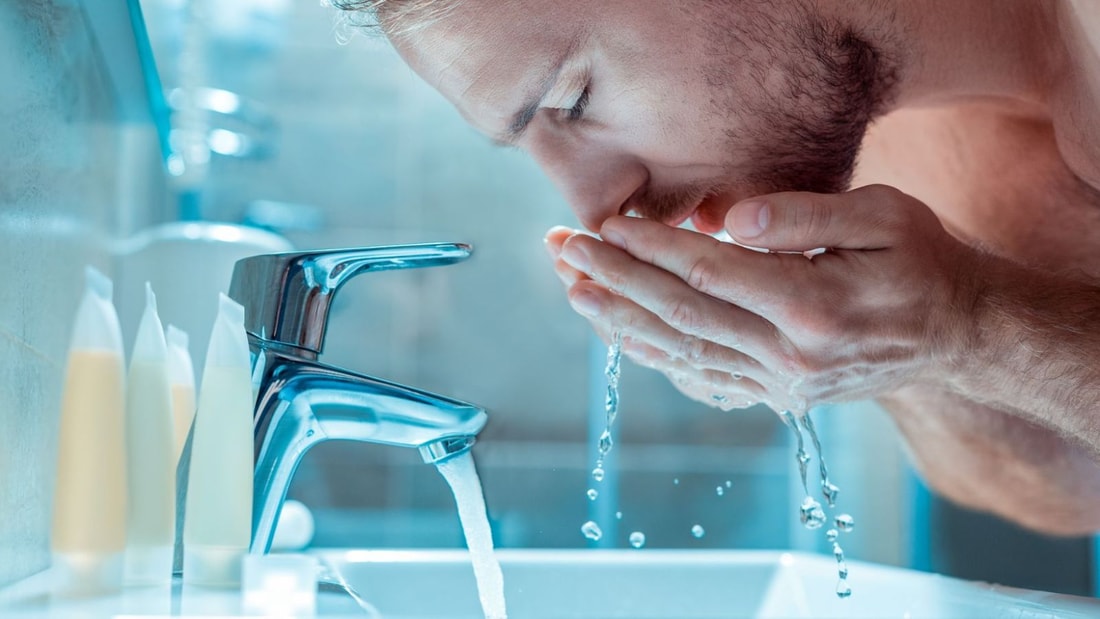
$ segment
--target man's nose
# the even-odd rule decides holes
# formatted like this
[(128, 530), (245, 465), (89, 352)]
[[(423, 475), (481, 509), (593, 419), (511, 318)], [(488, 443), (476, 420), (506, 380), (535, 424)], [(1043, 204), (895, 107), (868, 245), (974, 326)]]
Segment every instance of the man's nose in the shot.
[(641, 161), (625, 152), (589, 141), (555, 135), (539, 135), (530, 140), (529, 147), (532, 155), (566, 199), (582, 224), (593, 232), (598, 231), (604, 220), (623, 211), (631, 199), (648, 181), (648, 172)]

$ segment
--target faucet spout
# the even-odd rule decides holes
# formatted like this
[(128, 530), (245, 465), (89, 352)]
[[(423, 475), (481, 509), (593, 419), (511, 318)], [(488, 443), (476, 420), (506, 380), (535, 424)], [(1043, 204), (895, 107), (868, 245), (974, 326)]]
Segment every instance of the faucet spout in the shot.
[(264, 553), (269, 550), (278, 516), (295, 470), (306, 451), (317, 443), (328, 440), (349, 440), (417, 448), (426, 462), (435, 463), (468, 450), (487, 421), (487, 414), (479, 407), (380, 379), (358, 374), (274, 350), (260, 350), (253, 376), (263, 387), (257, 397), (255, 423), (255, 467), (252, 553)]

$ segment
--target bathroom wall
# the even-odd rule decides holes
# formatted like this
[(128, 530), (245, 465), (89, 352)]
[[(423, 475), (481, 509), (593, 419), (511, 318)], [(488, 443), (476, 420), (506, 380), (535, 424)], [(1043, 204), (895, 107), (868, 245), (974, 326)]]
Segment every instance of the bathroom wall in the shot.
[(116, 123), (118, 101), (80, 3), (69, 0), (37, 0), (0, 3), (0, 264), (5, 269), (0, 291), (0, 586), (44, 568), (48, 561), (48, 539), (60, 396), (71, 319), (83, 287), (83, 266), (90, 263), (110, 273), (109, 239), (129, 225), (135, 225), (156, 213), (156, 202), (149, 194), (134, 195), (133, 187), (150, 186), (142, 172), (157, 169), (155, 134), (147, 128)]

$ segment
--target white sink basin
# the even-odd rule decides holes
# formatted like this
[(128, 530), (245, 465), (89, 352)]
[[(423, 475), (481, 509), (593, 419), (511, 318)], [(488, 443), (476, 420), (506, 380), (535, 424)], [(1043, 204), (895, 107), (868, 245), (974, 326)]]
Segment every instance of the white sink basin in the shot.
[[(935, 618), (1012, 617), (1017, 619), (1100, 617), (1100, 600), (1036, 592), (958, 580), (920, 572), (849, 561), (851, 597), (843, 600), (836, 597), (837, 569), (832, 557), (794, 553), (740, 551), (621, 550), (501, 550), (496, 553), (502, 565), (509, 615), (515, 618), (647, 618), (754, 617)], [(317, 552), (382, 618), (482, 617), (468, 553), (460, 550), (354, 551)]]

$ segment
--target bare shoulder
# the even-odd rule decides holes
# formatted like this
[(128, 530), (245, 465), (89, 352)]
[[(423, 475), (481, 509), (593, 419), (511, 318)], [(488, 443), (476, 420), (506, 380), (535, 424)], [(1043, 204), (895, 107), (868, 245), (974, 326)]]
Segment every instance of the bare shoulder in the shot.
[(1068, 15), (1075, 19), (1091, 42), (1094, 50), (1100, 53), (1100, 4), (1093, 0), (1065, 0)]
[(1100, 190), (1100, 3), (1096, 0), (1062, 0), (1060, 7), (1060, 30), (1069, 60), (1066, 75), (1054, 98), (1052, 112), (1059, 148), (1067, 164), (1080, 178)]

